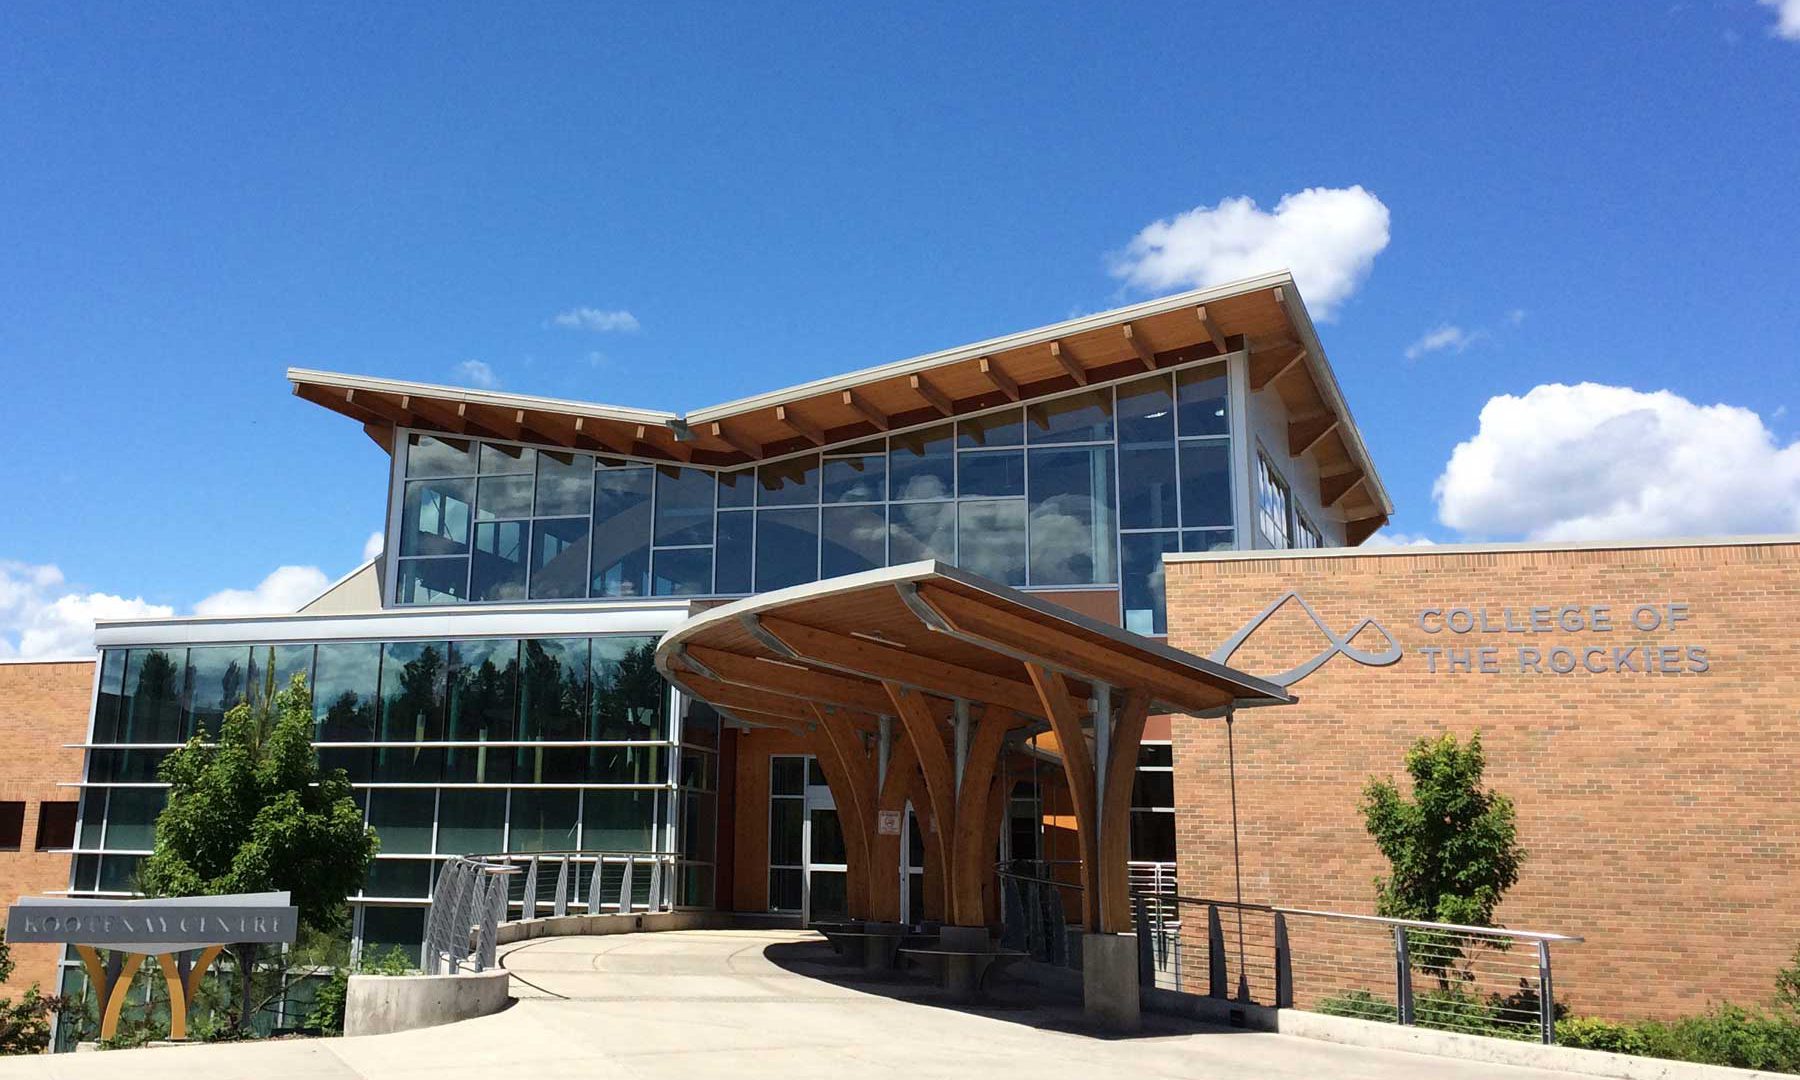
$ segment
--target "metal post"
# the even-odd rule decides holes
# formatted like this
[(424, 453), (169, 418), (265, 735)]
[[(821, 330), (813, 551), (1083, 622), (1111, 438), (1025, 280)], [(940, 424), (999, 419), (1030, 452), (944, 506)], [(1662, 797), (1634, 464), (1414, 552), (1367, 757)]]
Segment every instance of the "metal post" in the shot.
[(1549, 945), (1549, 941), (1539, 940), (1538, 945), (1538, 957), (1541, 1041), (1546, 1045), (1553, 1045), (1555, 1041), (1555, 1025), (1554, 1002)]
[(1141, 892), (1133, 896), (1134, 920), (1137, 940), (1139, 969), (1139, 982), (1141, 986), (1154, 986), (1156, 969), (1147, 899)]
[(553, 915), (559, 917), (567, 915), (567, 905), (570, 864), (570, 856), (566, 854), (561, 857), (555, 890), (553, 905)]
[(532, 919), (536, 917), (537, 884), (539, 865), (539, 857), (535, 855), (531, 857), (524, 885), (522, 913), (522, 919)]
[(882, 715), (878, 717), (878, 742), (877, 747), (878, 791), (884, 788), (891, 755), (893, 740), (893, 720), (891, 716)]
[(1280, 912), (1274, 912), (1275, 978), (1275, 1007), (1280, 1008), (1293, 1008), (1293, 979), (1291, 953), (1285, 916)]
[(1227, 978), (1222, 923), (1217, 905), (1209, 904), (1207, 908), (1208, 931), (1208, 995), (1217, 998), (1227, 998)]
[(635, 856), (627, 855), (623, 866), (617, 910), (618, 914), (628, 914), (632, 909), (632, 885), (633, 871), (635, 864)]
[(969, 703), (966, 699), (956, 698), (953, 702), (954, 728), (954, 774), (956, 790), (960, 791), (969, 753), (971, 720)]
[(1407, 933), (1407, 927), (1395, 925), (1394, 930), (1396, 973), (1397, 1008), (1398, 1022), (1404, 1025), (1414, 1024), (1413, 1005), (1413, 994)]

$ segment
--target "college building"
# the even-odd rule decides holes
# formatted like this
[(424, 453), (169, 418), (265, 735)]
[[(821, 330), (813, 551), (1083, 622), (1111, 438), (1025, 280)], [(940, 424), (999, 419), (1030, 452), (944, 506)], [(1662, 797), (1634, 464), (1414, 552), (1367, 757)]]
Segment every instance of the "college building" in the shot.
[[(18, 854), (0, 854), (0, 891), (129, 897), (164, 798), (157, 764), (235, 704), (301, 673), (312, 690), (321, 760), (348, 773), (382, 849), (351, 909), (357, 946), (418, 948), (438, 868), (456, 854), (579, 851), (595, 857), (568, 887), (577, 908), (618, 910), (606, 855), (653, 855), (632, 886), (645, 901), (810, 922), (848, 917), (975, 928), (1000, 919), (1002, 864), (1070, 883), (1067, 920), (1095, 935), (1131, 930), (1127, 889), (1367, 913), (1384, 863), (1364, 830), (1358, 801), (1369, 777), (1396, 775), (1410, 743), (1443, 732), (1483, 736), (1491, 784), (1515, 799), (1527, 862), (1499, 914), (1505, 923), (1585, 937), (1558, 960), (1560, 997), (1607, 1016), (1674, 1015), (1719, 999), (1758, 1000), (1800, 940), (1795, 611), (1800, 543), (1772, 538), (1633, 544), (1359, 549), (1393, 510), (1293, 280), (1283, 272), (1118, 309), (683, 414), (294, 369), (293, 394), (360, 427), (390, 473), (384, 552), (294, 614), (102, 622), (94, 661), (0, 665), (0, 730), (22, 752), (0, 768), (0, 818)], [(45, 954), (14, 976), (80, 987), (80, 965)]]

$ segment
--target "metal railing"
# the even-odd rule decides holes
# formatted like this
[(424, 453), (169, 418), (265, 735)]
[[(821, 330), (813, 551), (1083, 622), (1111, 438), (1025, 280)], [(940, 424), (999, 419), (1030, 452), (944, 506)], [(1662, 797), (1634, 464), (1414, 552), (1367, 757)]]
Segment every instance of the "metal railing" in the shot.
[(428, 975), (465, 969), (483, 971), (495, 964), (499, 926), (517, 920), (573, 914), (629, 914), (672, 911), (676, 855), (670, 853), (574, 851), (464, 855), (450, 860), (442, 867), (427, 915), (424, 942), (424, 969)]
[(1002, 942), (1007, 948), (1022, 950), (1038, 961), (1066, 967), (1079, 966), (1079, 953), (1071, 948), (1065, 897), (1076, 898), (1083, 892), (1081, 885), (1049, 876), (1055, 871), (1050, 865), (1039, 862), (1020, 861), (997, 867), (995, 872), (1000, 885)]
[(1556, 1014), (1550, 946), (1581, 942), (1580, 936), (1458, 925), (1134, 892), (1133, 903), (1140, 945), (1140, 976), (1145, 985), (1279, 1008), (1291, 1008), (1475, 1034), (1554, 1042)]

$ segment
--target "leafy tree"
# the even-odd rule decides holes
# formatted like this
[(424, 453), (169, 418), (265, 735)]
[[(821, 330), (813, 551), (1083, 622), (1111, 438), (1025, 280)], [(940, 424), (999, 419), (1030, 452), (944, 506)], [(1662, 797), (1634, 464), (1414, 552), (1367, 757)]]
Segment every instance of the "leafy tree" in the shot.
[[(1513, 803), (1505, 796), (1482, 786), (1485, 761), (1478, 732), (1463, 747), (1451, 733), (1435, 739), (1420, 738), (1405, 755), (1405, 766), (1414, 783), (1411, 800), (1402, 794), (1391, 780), (1373, 776), (1366, 785), (1361, 806), (1367, 829), (1390, 864), (1391, 875), (1375, 878), (1378, 914), (1389, 917), (1477, 926), (1493, 926), (1494, 911), (1507, 889), (1516, 883), (1525, 852), (1517, 843)], [(1457, 942), (1431, 939), (1418, 966), (1442, 977), (1462, 954)]]
[[(17, 1001), (0, 997), (0, 1055), (40, 1053), (47, 1047), (50, 1034), (50, 1017), (65, 1006), (65, 998), (43, 995), (36, 983), (26, 989)], [(0, 984), (9, 980), (15, 968), (4, 934), (0, 931)]]
[[(342, 929), (346, 913), (345, 897), (359, 886), (378, 848), (378, 837), (365, 826), (343, 770), (321, 771), (311, 741), (314, 711), (304, 677), (297, 674), (284, 690), (262, 696), (263, 709), (241, 702), (225, 714), (216, 744), (194, 738), (166, 758), (158, 773), (170, 786), (167, 805), (157, 820), (154, 851), (140, 869), (140, 886), (151, 896), (183, 896), (272, 891), (291, 892), (303, 928), (327, 935)], [(241, 943), (232, 949), (240, 986), (239, 1026), (247, 1028), (253, 1018), (252, 987), (259, 947)]]

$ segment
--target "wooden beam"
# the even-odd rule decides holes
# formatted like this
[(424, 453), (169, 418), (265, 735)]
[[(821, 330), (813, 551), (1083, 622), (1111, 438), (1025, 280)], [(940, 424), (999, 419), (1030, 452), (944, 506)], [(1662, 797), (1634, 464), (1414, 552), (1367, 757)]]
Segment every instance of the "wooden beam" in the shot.
[(703, 646), (687, 646), (683, 653), (725, 683), (791, 696), (805, 701), (858, 709), (877, 714), (885, 712), (889, 705), (887, 696), (879, 684), (796, 665), (775, 662)]
[(840, 718), (815, 707), (812, 712), (817, 723), (812, 739), (821, 769), (824, 773), (840, 818), (846, 851), (846, 885), (848, 913), (852, 918), (869, 919), (873, 872), (870, 849), (877, 829), (874, 767), (863, 747), (858, 733)]
[(955, 413), (954, 402), (923, 375), (914, 375), (909, 377), (909, 385), (919, 397), (934, 408), (943, 416), (951, 416)]
[(1021, 393), (1017, 382), (1002, 369), (993, 357), (981, 357), (978, 362), (980, 372), (994, 388), (1015, 402), (1020, 400)]
[(381, 448), (390, 454), (394, 452), (394, 438), (396, 429), (392, 425), (372, 422), (365, 422), (362, 426), (364, 433)]
[(1070, 354), (1061, 341), (1050, 341), (1049, 346), (1051, 356), (1074, 380), (1079, 385), (1086, 386), (1089, 381), (1088, 373), (1076, 359)]
[(1359, 545), (1388, 522), (1386, 514), (1377, 516), (1355, 519), (1346, 523), (1346, 540), (1347, 546), (1355, 546)]
[(918, 597), (959, 634), (983, 642), (1010, 655), (1035, 658), (1041, 664), (1072, 672), (1083, 678), (1127, 689), (1143, 688), (1157, 699), (1186, 712), (1205, 713), (1230, 703), (1232, 692), (1203, 681), (1197, 676), (1190, 678), (1142, 657), (1054, 629), (1010, 612), (996, 610), (961, 594), (928, 584), (919, 586)]
[(611, 442), (595, 434), (595, 429), (589, 426), (588, 417), (575, 417), (573, 423), (576, 443), (586, 449), (611, 454), (618, 453)]
[(811, 716), (808, 703), (786, 695), (734, 685), (684, 671), (679, 679), (691, 692), (711, 704), (723, 709), (743, 709), (804, 722)]
[(1156, 366), (1153, 349), (1145, 339), (1137, 333), (1132, 324), (1126, 323), (1123, 327), (1123, 334), (1129, 346), (1142, 364), (1146, 371), (1153, 371)]
[(1195, 308), (1198, 320), (1220, 354), (1230, 352), (1225, 336), (1209, 314), (1207, 308), (1203, 305)]
[[(884, 684), (909, 739), (913, 744), (924, 779), (934, 825), (941, 844), (948, 845), (956, 833), (957, 821), (954, 767), (945, 744), (942, 726), (916, 690), (902, 684), (891, 682)], [(956, 864), (953, 857), (944, 857), (942, 877), (949, 921), (955, 925), (982, 925), (980, 912), (968, 913), (958, 902), (958, 892), (955, 886)]]
[(359, 407), (391, 423), (404, 424), (407, 420), (407, 411), (402, 407), (387, 401), (377, 394), (369, 392), (360, 394), (353, 388), (344, 390), (344, 398), (346, 402)]
[(775, 409), (776, 419), (790, 430), (817, 445), (824, 445), (827, 440), (823, 432), (820, 428), (785, 405), (778, 405)]
[(957, 829), (951, 842), (955, 891), (951, 910), (980, 914), (976, 921), (985, 922), (986, 907), (982, 888), (993, 880), (992, 869), (997, 843), (989, 843), (990, 796), (1007, 735), (1020, 722), (1015, 718), (997, 714), (999, 710), (983, 710), (981, 715), (972, 718), (974, 730), (970, 740), (957, 797)]
[(879, 430), (886, 431), (891, 427), (889, 418), (854, 390), (845, 390), (842, 394), (842, 403), (850, 407)]
[(520, 428), (504, 410), (462, 402), (457, 404), (456, 413), (466, 422), (470, 422), (496, 433), (498, 437), (513, 441), (520, 441)]
[(753, 459), (759, 459), (763, 456), (760, 445), (735, 432), (718, 422), (711, 424), (711, 433), (713, 437), (726, 443), (739, 452)]
[(1311, 450), (1317, 443), (1339, 427), (1340, 419), (1336, 415), (1327, 414), (1326, 416), (1305, 422), (1290, 422), (1288, 427), (1289, 456), (1297, 457)]
[(919, 688), (943, 697), (959, 697), (1039, 715), (1037, 697), (1030, 687), (1018, 681), (916, 654), (904, 649), (842, 635), (771, 616), (762, 616), (759, 625), (789, 649), (800, 660), (875, 680), (890, 681)]
[[(471, 422), (464, 413), (438, 401), (411, 396), (402, 399), (407, 410), (416, 419), (407, 426), (424, 426), (451, 433), (500, 437), (498, 433), (488, 430), (477, 422)], [(424, 420), (424, 424), (420, 425), (417, 420)]]
[(1320, 481), (1320, 502), (1322, 507), (1330, 507), (1335, 505), (1356, 486), (1364, 481), (1365, 477), (1364, 471), (1359, 468), (1353, 472), (1332, 479)]
[(1357, 473), (1362, 470), (1353, 462), (1346, 462), (1342, 464), (1321, 468), (1317, 476), (1321, 480), (1331, 479)]
[(1080, 721), (1081, 714), (1063, 676), (1038, 664), (1025, 664), (1027, 673), (1040, 699), (1043, 712), (1049, 719), (1058, 743), (1066, 780), (1075, 811), (1083, 890), (1081, 900), (1083, 926), (1091, 932), (1099, 930), (1099, 849), (1093, 761)]
[(1128, 933), (1132, 925), (1128, 872), (1131, 798), (1141, 744), (1150, 704), (1149, 695), (1132, 689), (1120, 704), (1117, 717), (1112, 722), (1103, 792), (1100, 799), (1100, 821), (1099, 861), (1101, 884), (1101, 930), (1110, 933)]
[(1284, 377), (1303, 363), (1307, 355), (1305, 348), (1300, 348), (1285, 360), (1276, 363), (1272, 362), (1259, 368), (1253, 361), (1250, 385), (1251, 391), (1259, 391)]

